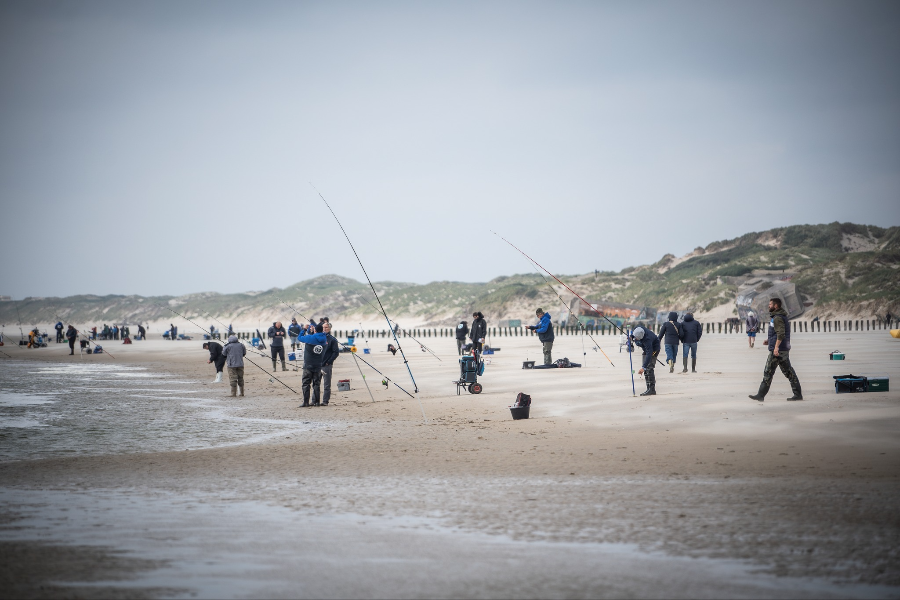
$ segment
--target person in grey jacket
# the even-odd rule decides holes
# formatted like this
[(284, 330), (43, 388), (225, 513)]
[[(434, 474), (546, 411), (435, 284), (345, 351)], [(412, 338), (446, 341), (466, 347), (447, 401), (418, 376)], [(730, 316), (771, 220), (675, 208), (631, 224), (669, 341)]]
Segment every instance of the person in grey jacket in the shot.
[(702, 325), (698, 322), (694, 320), (693, 314), (689, 312), (685, 314), (681, 329), (681, 333), (680, 338), (683, 345), (683, 361), (684, 367), (682, 373), (687, 373), (687, 367), (688, 353), (690, 352), (692, 360), (692, 372), (696, 374), (696, 359), (697, 343), (702, 336), (703, 330)]
[(331, 335), (332, 326), (328, 321), (323, 324), (323, 331), (326, 335), (328, 340), (325, 348), (322, 367), (321, 369), (323, 377), (323, 387), (322, 406), (327, 406), (329, 403), (331, 392), (332, 371), (335, 360), (340, 356), (341, 352), (340, 345), (337, 339)]
[(222, 352), (226, 359), (226, 363), (228, 370), (232, 397), (236, 396), (237, 388), (240, 387), (240, 396), (244, 396), (244, 363), (243, 358), (246, 354), (246, 348), (243, 344), (239, 342), (237, 336), (231, 335), (223, 349)]

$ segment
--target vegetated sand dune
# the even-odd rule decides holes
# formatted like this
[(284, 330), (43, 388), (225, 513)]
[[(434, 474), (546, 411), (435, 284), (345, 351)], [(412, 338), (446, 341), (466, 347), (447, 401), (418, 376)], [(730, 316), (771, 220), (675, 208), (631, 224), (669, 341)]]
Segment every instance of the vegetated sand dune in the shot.
[[(107, 344), (116, 356), (65, 356), (61, 345), (35, 351), (9, 349), (27, 360), (145, 365), (176, 374), (238, 417), (312, 423), (316, 428), (263, 442), (201, 450), (44, 459), (0, 464), (4, 523), (2, 581), (16, 595), (116, 594), (124, 589), (107, 582), (121, 579), (133, 595), (350, 596), (584, 597), (637, 596), (896, 597), (900, 591), (900, 392), (835, 395), (832, 374), (885, 374), (900, 383), (900, 341), (882, 331), (794, 335), (792, 359), (803, 385), (804, 402), (786, 402), (790, 387), (779, 372), (764, 404), (746, 398), (757, 390), (767, 351), (747, 348), (745, 335), (706, 335), (701, 339), (697, 374), (657, 370), (659, 396), (633, 397), (627, 353), (620, 353), (614, 336), (596, 337), (615, 367), (584, 337), (557, 337), (553, 355), (584, 363), (580, 370), (521, 370), (521, 361), (541, 358), (536, 337), (501, 338), (482, 378), (484, 393), (455, 395), (458, 363), (453, 339), (425, 339), (441, 362), (407, 339), (401, 340), (420, 391), (418, 400), (380, 384), (381, 376), (361, 365), (376, 401), (371, 400), (350, 354), (338, 359), (334, 379), (351, 379), (351, 392), (335, 392), (329, 408), (301, 409), (299, 397), (248, 363), (246, 398), (228, 398), (226, 385), (209, 383), (214, 373), (198, 341)], [(401, 359), (370, 339), (371, 355), (360, 355), (412, 393), (414, 389)], [(531, 419), (512, 422), (508, 408), (519, 391), (533, 396)], [(299, 392), (300, 372), (275, 373)], [(829, 361), (827, 354), (837, 348), (848, 354), (845, 362)], [(52, 522), (38, 544), (27, 534)], [(70, 550), (80, 543), (91, 551), (79, 555)], [(269, 371), (267, 358), (249, 355)]]

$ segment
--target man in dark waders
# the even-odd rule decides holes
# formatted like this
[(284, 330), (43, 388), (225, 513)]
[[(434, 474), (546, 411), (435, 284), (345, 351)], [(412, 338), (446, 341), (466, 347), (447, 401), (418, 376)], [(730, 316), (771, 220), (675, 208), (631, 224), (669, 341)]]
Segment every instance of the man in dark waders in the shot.
[(539, 325), (527, 326), (527, 329), (532, 329), (537, 333), (542, 346), (544, 365), (548, 365), (552, 364), (552, 348), (555, 336), (550, 314), (544, 312), (542, 308), (538, 308), (535, 313), (539, 320)]
[(456, 328), (456, 337), (458, 352), (460, 356), (463, 354), (463, 348), (465, 344), (466, 337), (469, 331), (469, 328), (466, 320), (461, 320), (458, 324)]
[(642, 368), (637, 372), (644, 375), (647, 388), (640, 396), (656, 395), (655, 385), (656, 381), (655, 376), (655, 366), (658, 355), (660, 351), (660, 342), (658, 337), (651, 331), (638, 326), (632, 333), (632, 340), (634, 344), (642, 348), (643, 352)]
[(768, 332), (768, 348), (770, 352), (766, 363), (762, 382), (756, 395), (749, 395), (751, 399), (762, 402), (769, 391), (776, 368), (779, 368), (790, 383), (793, 394), (787, 401), (796, 401), (803, 400), (800, 383), (795, 371), (790, 362), (789, 357), (791, 332), (790, 323), (786, 312), (782, 307), (782, 300), (778, 298), (771, 298), (768, 307), (771, 317)]
[[(301, 407), (320, 406), (321, 390), (322, 368), (328, 343), (328, 338), (323, 331), (323, 325), (318, 323), (315, 327), (315, 333), (302, 336), (298, 338), (298, 342), (305, 344), (303, 354), (304, 362), (301, 387), (303, 395), (303, 403)], [(310, 395), (314, 396), (313, 401), (310, 405)]]

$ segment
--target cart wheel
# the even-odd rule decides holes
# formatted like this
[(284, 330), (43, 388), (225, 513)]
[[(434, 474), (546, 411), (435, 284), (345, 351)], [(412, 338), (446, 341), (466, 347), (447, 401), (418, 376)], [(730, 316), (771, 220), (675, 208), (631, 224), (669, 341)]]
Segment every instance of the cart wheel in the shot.
[(471, 384), (469, 389), (470, 393), (475, 394), (480, 394), (483, 388), (480, 383), (474, 383), (472, 384)]

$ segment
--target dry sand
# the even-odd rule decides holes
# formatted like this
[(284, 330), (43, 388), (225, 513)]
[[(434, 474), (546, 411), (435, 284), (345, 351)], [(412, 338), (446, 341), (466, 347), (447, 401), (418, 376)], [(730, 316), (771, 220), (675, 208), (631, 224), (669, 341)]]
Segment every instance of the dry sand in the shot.
[[(246, 398), (226, 398), (227, 386), (208, 383), (213, 374), (198, 341), (107, 344), (116, 356), (68, 357), (60, 346), (14, 354), (41, 361), (115, 361), (145, 365), (193, 379), (236, 415), (314, 422), (316, 430), (262, 443), (194, 451), (48, 459), (0, 464), (3, 540), (2, 595), (40, 597), (117, 596), (512, 597), (900, 597), (900, 392), (835, 395), (831, 374), (887, 374), (900, 386), (900, 343), (885, 332), (795, 334), (792, 360), (803, 384), (804, 402), (785, 402), (790, 388), (779, 372), (765, 404), (747, 399), (758, 387), (767, 351), (747, 348), (745, 336), (708, 335), (701, 340), (698, 374), (671, 374), (658, 367), (658, 396), (632, 397), (627, 354), (620, 354), (612, 336), (596, 338), (617, 367), (589, 348), (584, 369), (523, 371), (520, 362), (541, 356), (536, 337), (502, 338), (482, 379), (484, 393), (456, 395), (457, 359), (453, 339), (425, 338), (442, 362), (404, 341), (428, 421), (424, 423), (417, 400), (380, 385), (381, 377), (363, 366), (376, 401), (372, 402), (349, 355), (341, 356), (334, 379), (351, 378), (353, 390), (334, 394), (331, 407), (300, 409), (298, 397), (249, 364)], [(385, 352), (386, 341), (370, 341), (374, 354), (364, 357), (410, 391), (411, 385), (401, 360)], [(520, 390), (533, 396), (532, 419), (512, 422), (507, 408)], [(558, 337), (553, 355), (583, 361), (581, 337)], [(298, 391), (301, 373), (276, 373)], [(848, 354), (845, 363), (828, 361), (828, 352), (839, 348)]]

